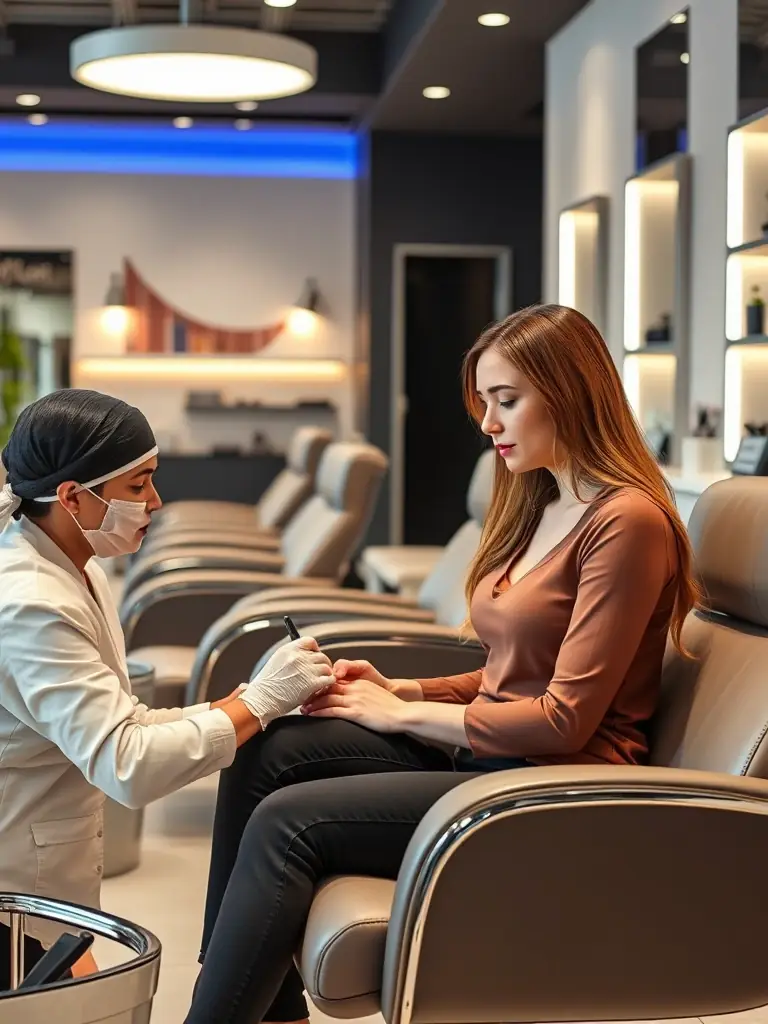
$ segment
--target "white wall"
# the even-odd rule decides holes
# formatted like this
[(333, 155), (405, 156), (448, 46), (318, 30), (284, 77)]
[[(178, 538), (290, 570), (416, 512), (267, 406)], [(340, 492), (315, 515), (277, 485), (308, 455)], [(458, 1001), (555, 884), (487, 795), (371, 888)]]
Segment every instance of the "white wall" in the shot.
[[(167, 301), (195, 319), (244, 329), (274, 323), (301, 294), (306, 277), (316, 277), (330, 314), (324, 332), (310, 341), (282, 335), (263, 354), (352, 360), (354, 295), (354, 182), (341, 180), (6, 173), (0, 175), (0, 249), (73, 249), (75, 256), (76, 355), (114, 354), (117, 344), (104, 333), (97, 310), (103, 305), (111, 274), (121, 270), (124, 257), (130, 258), (149, 285)], [(172, 435), (181, 448), (200, 448), (210, 441), (231, 442), (234, 428), (246, 442), (259, 424), (223, 422), (220, 433), (211, 421), (193, 426), (182, 413), (187, 385), (90, 379), (75, 382), (112, 393), (142, 406), (158, 433)], [(221, 386), (226, 398), (290, 404), (297, 399), (329, 398), (340, 405), (342, 433), (350, 430), (352, 390), (349, 380), (342, 384), (310, 383), (238, 383)], [(202, 381), (189, 387), (218, 388), (217, 384)]]
[(635, 46), (657, 32), (674, 13), (689, 6), (689, 150), (692, 155), (691, 326), (691, 403), (722, 405), (724, 372), (726, 169), (726, 131), (737, 120), (738, 0), (594, 0), (548, 44), (546, 67), (545, 206), (545, 294), (549, 301), (556, 301), (558, 216), (561, 209), (595, 193), (610, 197), (610, 220), (607, 340), (616, 358), (621, 355), (623, 330), (624, 182), (634, 173), (635, 133)]

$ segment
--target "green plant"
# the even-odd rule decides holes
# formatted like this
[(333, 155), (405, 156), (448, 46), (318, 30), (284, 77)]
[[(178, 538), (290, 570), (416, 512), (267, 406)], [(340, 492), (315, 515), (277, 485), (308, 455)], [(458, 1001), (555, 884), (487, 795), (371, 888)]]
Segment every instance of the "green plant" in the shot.
[(0, 313), (0, 410), (2, 414), (2, 423), (0, 423), (0, 444), (3, 448), (7, 442), (23, 402), (24, 392), (23, 372), (25, 368), (25, 363), (23, 345), (21, 340), (11, 327), (10, 314), (8, 308), (1, 308)]
[(751, 306), (760, 307), (764, 307), (765, 303), (760, 294), (760, 285), (753, 285), (751, 288), (752, 296), (750, 303)]

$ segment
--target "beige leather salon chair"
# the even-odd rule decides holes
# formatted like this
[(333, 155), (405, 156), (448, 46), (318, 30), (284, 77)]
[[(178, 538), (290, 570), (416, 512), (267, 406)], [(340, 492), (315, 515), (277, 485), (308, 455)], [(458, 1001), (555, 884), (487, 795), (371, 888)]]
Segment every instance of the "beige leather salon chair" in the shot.
[[(330, 879), (317, 891), (297, 960), (310, 997), (326, 1015), (354, 1019), (381, 1011), (387, 1024), (472, 1024), (491, 1021), (586, 1021), (699, 1017), (751, 1009), (768, 1003), (768, 980), (761, 941), (768, 928), (768, 900), (762, 898), (768, 849), (768, 549), (768, 479), (736, 478), (712, 486), (699, 500), (689, 525), (711, 611), (690, 614), (682, 637), (696, 660), (685, 660), (670, 647), (664, 663), (661, 702), (651, 730), (651, 767), (576, 766), (525, 769), (484, 775), (459, 787), (432, 807), (411, 841), (397, 882), (356, 876)], [(412, 676), (409, 645), (395, 641), (386, 670)], [(358, 655), (358, 644), (343, 636), (337, 643), (330, 635), (323, 645), (333, 657)]]
[(171, 543), (187, 545), (224, 542), (249, 544), (259, 537), (262, 544), (278, 545), (279, 533), (314, 493), (316, 477), (321, 457), (333, 438), (327, 430), (309, 426), (298, 429), (293, 436), (287, 455), (287, 465), (270, 484), (256, 506), (224, 501), (183, 501), (171, 503), (164, 507), (153, 522), (152, 529), (142, 549), (143, 554)]
[(280, 587), (273, 591), (263, 591), (241, 599), (208, 629), (197, 648), (185, 697), (175, 694), (177, 703), (192, 704), (225, 696), (239, 683), (248, 681), (256, 665), (268, 649), (285, 637), (284, 615), (289, 613), (299, 627), (309, 629), (313, 624), (352, 618), (397, 620), (417, 626), (440, 626), (439, 633), (453, 638), (466, 617), (464, 589), (468, 569), (477, 549), (485, 516), (492, 496), (494, 453), (488, 450), (478, 461), (468, 494), (469, 519), (457, 531), (421, 588), (417, 602), (407, 601), (396, 595), (381, 595), (352, 590)]
[[(430, 545), (387, 545), (365, 547), (356, 563), (357, 573), (364, 582), (367, 590), (373, 593), (395, 592), (407, 599), (417, 599), (424, 582), (431, 574), (444, 554), (445, 547)], [(477, 461), (469, 485), (467, 496), (467, 507), (471, 518), (478, 501), (484, 502), (486, 492), (491, 488), (494, 462), (494, 451), (486, 451)]]
[(179, 569), (246, 569), (290, 575), (335, 576), (342, 561), (348, 571), (350, 555), (344, 541), (362, 511), (371, 512), (388, 462), (387, 457), (376, 447), (366, 444), (337, 442), (328, 446), (322, 456), (317, 474), (315, 494), (290, 521), (280, 536), (276, 551), (242, 547), (219, 547), (211, 543), (207, 534), (202, 543), (176, 546), (171, 544), (142, 555), (133, 562), (126, 576), (125, 596), (143, 583), (167, 572)]
[(133, 658), (156, 666), (157, 705), (167, 707), (175, 685), (177, 695), (187, 683), (198, 644), (206, 629), (243, 596), (289, 585), (293, 588), (307, 586), (338, 587), (348, 572), (351, 560), (364, 538), (389, 461), (379, 449), (367, 444), (337, 443), (326, 448), (317, 477), (317, 493), (293, 518), (281, 537), (281, 554), (235, 551), (228, 559), (228, 549), (198, 548), (180, 549), (180, 554), (134, 564), (129, 574), (121, 612), (127, 650)]

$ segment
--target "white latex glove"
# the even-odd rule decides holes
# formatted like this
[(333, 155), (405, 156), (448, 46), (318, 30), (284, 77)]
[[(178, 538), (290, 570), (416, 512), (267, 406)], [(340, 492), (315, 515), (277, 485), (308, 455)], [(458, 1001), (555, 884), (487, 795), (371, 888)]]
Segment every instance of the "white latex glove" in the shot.
[(283, 646), (275, 652), (261, 671), (245, 688), (237, 699), (242, 700), (264, 728), (274, 719), (290, 712), (305, 703), (312, 694), (333, 681), (331, 661), (319, 651), (315, 639), (302, 637)]

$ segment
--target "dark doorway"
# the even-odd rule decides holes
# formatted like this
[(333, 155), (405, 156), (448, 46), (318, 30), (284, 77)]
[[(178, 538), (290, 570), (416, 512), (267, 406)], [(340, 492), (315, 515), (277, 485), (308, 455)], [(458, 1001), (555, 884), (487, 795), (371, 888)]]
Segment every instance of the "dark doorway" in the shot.
[(406, 255), (404, 307), (404, 388), (406, 400), (403, 446), (403, 543), (410, 544), (444, 545), (467, 517), (466, 494), (471, 473), (480, 454), (488, 443), (465, 413), (461, 390), (461, 367), (463, 356), (485, 327), (499, 317), (497, 277), (501, 263), (494, 257), (482, 257)]

